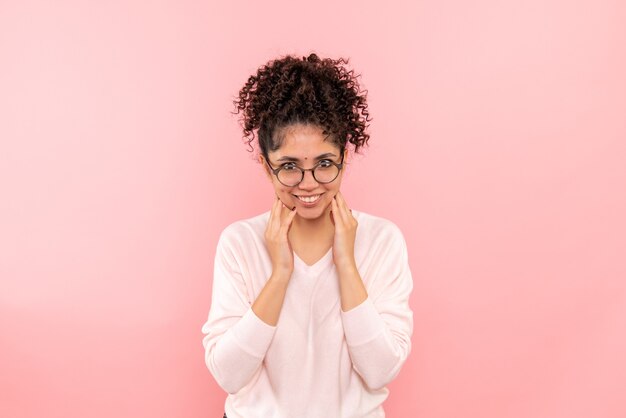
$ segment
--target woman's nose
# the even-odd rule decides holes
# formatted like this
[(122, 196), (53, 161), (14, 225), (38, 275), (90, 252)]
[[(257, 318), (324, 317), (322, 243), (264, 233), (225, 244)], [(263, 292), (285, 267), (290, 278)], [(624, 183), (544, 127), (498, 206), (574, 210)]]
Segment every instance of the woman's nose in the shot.
[(300, 188), (307, 189), (314, 188), (318, 186), (318, 182), (315, 179), (312, 171), (309, 170), (304, 172), (304, 176), (300, 184), (299, 185)]

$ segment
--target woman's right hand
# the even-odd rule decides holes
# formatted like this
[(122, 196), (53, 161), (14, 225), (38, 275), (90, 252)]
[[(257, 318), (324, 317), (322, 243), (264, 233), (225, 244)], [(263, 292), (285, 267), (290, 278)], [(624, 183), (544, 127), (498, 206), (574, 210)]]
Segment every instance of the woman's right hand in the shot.
[(284, 275), (287, 279), (291, 276), (294, 266), (293, 252), (288, 237), (288, 232), (296, 213), (296, 209), (290, 211), (282, 202), (277, 195), (276, 196), (267, 225), (265, 233), (265, 241), (271, 260), (274, 274)]

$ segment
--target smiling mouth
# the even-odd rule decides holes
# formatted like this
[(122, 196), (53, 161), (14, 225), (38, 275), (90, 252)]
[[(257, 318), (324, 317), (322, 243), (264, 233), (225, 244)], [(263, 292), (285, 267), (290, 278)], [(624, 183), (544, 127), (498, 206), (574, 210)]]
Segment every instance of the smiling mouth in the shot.
[(314, 195), (308, 196), (301, 196), (293, 195), (296, 197), (302, 202), (307, 203), (314, 203), (318, 201), (323, 193), (321, 194)]

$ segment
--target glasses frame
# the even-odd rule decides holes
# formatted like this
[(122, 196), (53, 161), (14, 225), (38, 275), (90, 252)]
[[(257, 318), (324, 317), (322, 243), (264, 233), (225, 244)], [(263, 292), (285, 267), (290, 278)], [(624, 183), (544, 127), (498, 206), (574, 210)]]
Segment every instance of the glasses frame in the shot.
[[(313, 177), (315, 181), (321, 184), (327, 184), (331, 183), (336, 180), (340, 173), (343, 167), (343, 162), (345, 154), (346, 153), (342, 152), (341, 161), (340, 163), (336, 163), (329, 159), (323, 159), (319, 162), (312, 168), (306, 169), (300, 167), (294, 164), (294, 168), (297, 168), (301, 173), (301, 179), (297, 183), (293, 185), (289, 185), (285, 184), (279, 179), (278, 174), (281, 170), (285, 168), (284, 165), (277, 168), (273, 168), (269, 162), (269, 158), (265, 155), (265, 160), (270, 169), (280, 183), (287, 187), (296, 187), (303, 181), (304, 177), (306, 171), (311, 171)], [(321, 182), (315, 177), (314, 170), (319, 166), (320, 162), (325, 160), (336, 166), (338, 169), (337, 176), (331, 180), (327, 182)]]

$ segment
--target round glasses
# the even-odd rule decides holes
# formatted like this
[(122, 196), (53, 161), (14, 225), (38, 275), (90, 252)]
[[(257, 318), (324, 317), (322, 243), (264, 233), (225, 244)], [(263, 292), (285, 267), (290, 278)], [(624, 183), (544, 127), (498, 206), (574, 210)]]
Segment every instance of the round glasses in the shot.
[(271, 170), (281, 184), (288, 187), (293, 187), (298, 185), (303, 179), (306, 171), (312, 171), (312, 174), (315, 180), (319, 183), (325, 184), (333, 181), (338, 177), (339, 173), (343, 166), (343, 158), (344, 154), (342, 152), (342, 158), (340, 164), (327, 159), (322, 160), (312, 168), (306, 169), (299, 167), (292, 162), (285, 163), (280, 167), (275, 169), (269, 164), (269, 160), (266, 156), (266, 161)]

